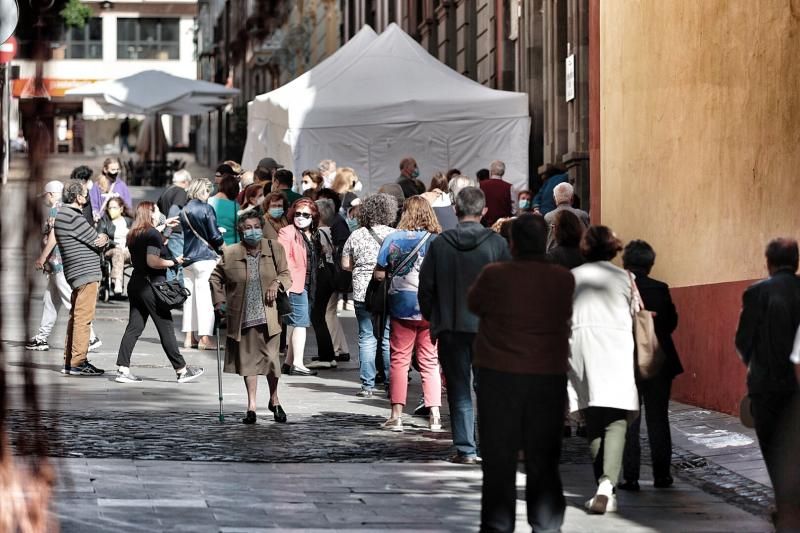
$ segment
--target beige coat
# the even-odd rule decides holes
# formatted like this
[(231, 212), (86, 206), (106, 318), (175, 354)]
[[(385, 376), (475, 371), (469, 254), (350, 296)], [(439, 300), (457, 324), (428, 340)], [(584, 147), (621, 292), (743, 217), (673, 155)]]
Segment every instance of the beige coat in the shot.
[[(241, 338), (241, 328), (244, 312), (247, 277), (247, 250), (242, 242), (226, 247), (223, 251), (223, 255), (210, 278), (212, 293), (213, 305), (226, 304), (227, 337), (239, 342)], [(259, 263), (259, 269), (269, 336), (280, 334), (281, 327), (275, 304), (266, 305), (266, 290), (277, 277), (283, 288), (291, 287), (291, 278), (283, 246), (276, 240), (269, 241), (261, 239), (261, 257)], [(276, 273), (268, 243), (272, 243), (278, 268)]]

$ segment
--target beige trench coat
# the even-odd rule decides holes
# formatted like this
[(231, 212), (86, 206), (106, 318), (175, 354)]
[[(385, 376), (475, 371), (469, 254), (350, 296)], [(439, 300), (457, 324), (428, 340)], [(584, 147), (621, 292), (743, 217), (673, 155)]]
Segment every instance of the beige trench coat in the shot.
[[(213, 305), (226, 304), (227, 337), (239, 342), (241, 338), (241, 327), (243, 319), (247, 279), (247, 249), (242, 242), (224, 248), (222, 257), (210, 278)], [(275, 304), (266, 305), (266, 291), (276, 277), (283, 288), (291, 287), (291, 278), (283, 246), (276, 240), (262, 239), (259, 269), (269, 337), (281, 333), (281, 327)], [(275, 260), (277, 264), (277, 273), (274, 266), (268, 242), (271, 242), (275, 253)]]

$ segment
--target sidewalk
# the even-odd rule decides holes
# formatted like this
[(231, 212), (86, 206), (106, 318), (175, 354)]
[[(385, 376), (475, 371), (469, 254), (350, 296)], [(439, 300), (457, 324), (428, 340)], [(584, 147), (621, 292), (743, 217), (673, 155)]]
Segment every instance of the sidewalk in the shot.
[[(379, 428), (390, 410), (386, 398), (357, 399), (358, 384), (356, 326), (352, 312), (341, 313), (353, 360), (316, 377), (282, 377), (280, 397), (290, 423), (276, 425), (267, 409), (266, 383), (259, 383), (258, 424), (247, 427), (239, 422), (247, 402), (241, 377), (223, 374), (225, 421), (220, 424), (215, 352), (185, 350), (186, 361), (206, 367), (206, 374), (194, 383), (178, 385), (151, 322), (136, 347), (131, 367), (144, 381), (138, 384), (119, 384), (112, 381), (117, 349), (127, 321), (128, 305), (125, 301), (99, 304), (94, 325), (104, 345), (89, 358), (110, 373), (102, 378), (73, 378), (60, 375), (65, 322), (62, 316), (52, 335), (50, 352), (25, 352), (22, 348), (26, 333), (19, 313), (5, 313), (2, 332), (8, 365), (9, 423), (13, 432), (25, 427), (22, 370), (31, 367), (40, 391), (41, 413), (60, 473), (54, 510), (64, 532), (107, 531), (203, 531), (338, 530), (476, 531), (479, 522), (481, 469), (446, 463), (451, 444), (449, 432), (428, 432), (426, 420), (409, 416), (420, 394), (419, 376), (413, 372), (407, 409), (408, 429), (400, 435)], [(673, 402), (670, 409), (673, 426), (675, 487), (655, 491), (649, 466), (643, 465), (641, 493), (619, 493), (620, 513), (600, 517), (586, 515), (581, 505), (594, 492), (587, 443), (577, 436), (564, 441), (561, 470), (569, 506), (563, 531), (619, 532), (672, 531), (771, 531), (767, 518), (771, 490), (765, 483), (765, 471), (752, 431), (742, 428), (735, 418)], [(20, 309), (27, 296), (21, 281), (28, 262), (19, 254), (19, 239), (4, 238), (2, 288), (5, 309)], [(4, 229), (20, 216), (25, 203), (13, 200), (20, 183), (5, 189)], [(524, 508), (524, 476), (518, 476), (518, 530), (527, 531)], [(38, 326), (42, 279), (38, 278), (32, 306), (33, 323)], [(308, 334), (307, 360), (316, 353), (313, 334)], [(176, 335), (180, 335), (180, 313), (175, 313)], [(642, 458), (650, 462), (646, 446)]]

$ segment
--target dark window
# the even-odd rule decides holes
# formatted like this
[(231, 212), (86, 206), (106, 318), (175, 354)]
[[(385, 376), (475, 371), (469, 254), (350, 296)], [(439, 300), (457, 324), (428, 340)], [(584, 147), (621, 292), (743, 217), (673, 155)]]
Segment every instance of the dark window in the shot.
[(102, 59), (102, 20), (99, 18), (90, 18), (82, 28), (73, 27), (64, 29), (62, 42), (65, 48), (64, 55), (65, 59)]
[(117, 22), (117, 59), (179, 60), (179, 19), (175, 18), (171, 19), (147, 18), (130, 19), (120, 18)]

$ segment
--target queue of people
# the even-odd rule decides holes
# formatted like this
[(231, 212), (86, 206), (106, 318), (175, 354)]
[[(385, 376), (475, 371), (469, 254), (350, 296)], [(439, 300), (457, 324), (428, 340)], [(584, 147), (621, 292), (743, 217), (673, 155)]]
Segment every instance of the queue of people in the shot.
[[(679, 321), (667, 284), (650, 277), (657, 254), (645, 240), (623, 243), (610, 227), (590, 224), (589, 214), (575, 206), (575, 191), (561, 168), (547, 168), (540, 192), (518, 191), (504, 180), (505, 164), (495, 160), (475, 179), (454, 170), (434, 175), (428, 187), (421, 183), (419, 166), (411, 157), (401, 160), (399, 179), (366, 196), (357, 173), (328, 159), (304, 173), (296, 192), (294, 174), (271, 158), (261, 159), (248, 185), (235, 161), (221, 164), (213, 181), (178, 173), (157, 203), (141, 202), (134, 208), (115, 161), (106, 161), (99, 181), (91, 181), (91, 169), (77, 168), (70, 183), (48, 182), (43, 193), (48, 209), (37, 267), (47, 271), (48, 285), (40, 329), (25, 347), (44, 350), (60, 306), (70, 311), (62, 373), (73, 376), (100, 376), (105, 372), (87, 361), (95, 336), (91, 327), (103, 259), (108, 258), (115, 293), (122, 293), (126, 261), (133, 265), (127, 289), (131, 315), (117, 357), (117, 383), (141, 382), (131, 370), (131, 354), (148, 318), (153, 318), (166, 354), (181, 384), (198, 378), (204, 369), (187, 364), (176, 342), (171, 312), (155, 299), (151, 284), (176, 279), (191, 292), (182, 309), (183, 349), (210, 349), (220, 342), (225, 348), (224, 371), (242, 376), (248, 401), (242, 423), (256, 424), (258, 379), (266, 376), (270, 409), (277, 423), (289, 419), (277, 389), (281, 375), (315, 376), (351, 358), (336, 311), (342, 292), (352, 294), (358, 330), (359, 399), (376, 398), (383, 383), (389, 405), (383, 429), (404, 432), (410, 369), (417, 368), (422, 380), (422, 398), (414, 413), (425, 413), (430, 431), (443, 428), (440, 409), (445, 385), (453, 444), (452, 463), (481, 465), (483, 472), (481, 531), (511, 531), (515, 523), (516, 475), (521, 449), (527, 481), (528, 521), (535, 531), (558, 530), (564, 521), (565, 501), (558, 468), (566, 412), (586, 433), (593, 465), (593, 489), (585, 503), (587, 512), (601, 514), (618, 510), (617, 490), (640, 491), (640, 411), (644, 407), (656, 490), (673, 485), (668, 407), (672, 380), (684, 370), (671, 336)], [(751, 370), (749, 384), (758, 434), (781, 507), (792, 509), (793, 482), (777, 467), (788, 447), (775, 429), (798, 385), (789, 356), (800, 319), (795, 310), (797, 243), (784, 240), (771, 242), (766, 255), (771, 278), (747, 292), (736, 345)], [(659, 371), (645, 379), (635, 372), (633, 318), (641, 310), (650, 311), (664, 359)], [(760, 314), (771, 316), (778, 311), (762, 308), (766, 298), (791, 315), (792, 321), (772, 320), (783, 340), (780, 347), (762, 343)], [(319, 353), (308, 357), (305, 342), (312, 326)], [(377, 290), (385, 290), (385, 308), (379, 309), (373, 301)], [(224, 320), (226, 336), (214, 339), (215, 326)], [(622, 268), (614, 262), (622, 251)]]

